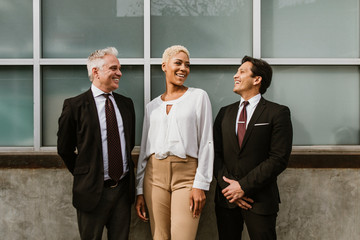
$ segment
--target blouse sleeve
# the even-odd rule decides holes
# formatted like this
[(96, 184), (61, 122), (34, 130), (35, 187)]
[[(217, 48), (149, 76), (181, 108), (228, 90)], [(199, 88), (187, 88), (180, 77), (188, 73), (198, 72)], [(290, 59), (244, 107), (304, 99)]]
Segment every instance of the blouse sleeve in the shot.
[(212, 179), (213, 173), (214, 151), (213, 138), (212, 117), (212, 113), (211, 104), (207, 94), (204, 90), (199, 103), (197, 106), (197, 117), (198, 133), (197, 131), (198, 139), (198, 165), (193, 186), (193, 188), (196, 188), (204, 190), (209, 190)]
[(147, 163), (148, 157), (146, 152), (147, 148), (146, 146), (147, 142), (149, 127), (149, 118), (148, 109), (146, 106), (145, 113), (143, 123), (142, 137), (140, 151), (137, 167), (136, 184), (136, 195), (140, 195), (143, 194), (143, 184), (144, 180), (145, 170)]

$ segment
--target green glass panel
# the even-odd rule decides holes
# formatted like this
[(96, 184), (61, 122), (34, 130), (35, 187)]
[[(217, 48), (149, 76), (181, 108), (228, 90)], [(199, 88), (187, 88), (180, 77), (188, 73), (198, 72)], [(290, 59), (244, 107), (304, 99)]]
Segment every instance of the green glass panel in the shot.
[(0, 66), (0, 117), (1, 115), (0, 124), (0, 146), (21, 147), (32, 147), (34, 142), (34, 138), (33, 103), (34, 105), (33, 96), (33, 74), (32, 67), (28, 66)]
[[(58, 119), (61, 113), (64, 99), (78, 95), (90, 89), (91, 83), (88, 78), (87, 73), (86, 66), (44, 66), (42, 70), (43, 85), (42, 86), (43, 96), (42, 100), (43, 104), (43, 146), (56, 146), (58, 125)], [(122, 71), (123, 75), (120, 81), (119, 88), (115, 92), (119, 93), (132, 99), (134, 103), (136, 116), (136, 144), (140, 145), (144, 107), (143, 66), (122, 66)]]
[(221, 58), (241, 57), (245, 54), (251, 55), (252, 51), (252, 1), (248, 0), (234, 0), (220, 1), (216, 0), (206, 1), (202, 0), (198, 1), (181, 1), (153, 0), (151, 3), (151, 56), (157, 58), (161, 57), (164, 50), (171, 45), (183, 45), (189, 49), (191, 57), (204, 58)]
[(265, 0), (261, 2), (262, 52), (262, 57), (267, 58), (295, 58), (299, 57), (306, 58), (359, 58), (359, 0), (345, 0), (341, 1), (335, 0), (315, 0), (297, 1), (275, 0)]
[(60, 0), (46, 0), (42, 2), (42, 9), (43, 19), (42, 23), (43, 31), (43, 57), (50, 58), (83, 58), (88, 57), (89, 53), (97, 49), (101, 49), (112, 45), (118, 49), (120, 58), (131, 57), (143, 57), (143, 4), (139, 5), (139, 1), (123, 0), (108, 0), (104, 1), (90, 0)]
[(33, 2), (30, 0), (0, 0), (0, 44), (0, 58), (33, 58), (33, 14), (32, 15), (33, 7)]
[(289, 106), (291, 111), (294, 131), (294, 145), (360, 145), (360, 140), (359, 132), (360, 128), (360, 121), (359, 94), (360, 90), (359, 81), (359, 69), (355, 66), (275, 66), (273, 80), (268, 91), (264, 96), (270, 100)]

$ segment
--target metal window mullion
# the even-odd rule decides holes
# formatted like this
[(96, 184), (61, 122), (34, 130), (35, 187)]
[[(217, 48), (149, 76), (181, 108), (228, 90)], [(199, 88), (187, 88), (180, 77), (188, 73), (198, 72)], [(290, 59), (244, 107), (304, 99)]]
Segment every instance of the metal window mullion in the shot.
[(41, 44), (41, 19), (41, 0), (33, 0), (33, 86), (34, 110), (33, 114), (34, 124), (34, 151), (40, 151), (41, 143), (41, 81), (40, 66)]
[(257, 58), (261, 58), (261, 0), (253, 0), (253, 57)]
[[(54, 66), (55, 65), (81, 65), (86, 66), (87, 62), (87, 59), (85, 58), (41, 58), (40, 60), (40, 64), (41, 66), (46, 65)], [(142, 65), (145, 63), (144, 62), (143, 58), (119, 58), (119, 60), (122, 66), (129, 65)]]
[[(327, 66), (338, 65), (346, 65), (353, 66), (360, 65), (360, 58), (262, 58), (266, 61), (273, 65), (322, 65)], [(191, 58), (191, 65), (238, 65), (242, 58)], [(79, 59), (73, 58), (69, 59), (65, 58), (63, 59), (59, 58), (57, 59), (40, 59), (40, 66), (48, 65), (52, 66), (57, 65), (86, 65), (86, 59)], [(33, 59), (0, 59), (0, 65), (34, 65)], [(145, 61), (143, 58), (119, 58), (120, 63), (124, 66), (129, 65), (144, 65)], [(161, 65), (161, 58), (148, 58), (147, 63), (151, 65)]]
[[(265, 58), (263, 59), (272, 65), (284, 65), (282, 66), (291, 65), (300, 65), (298, 66), (307, 65), (311, 65), (316, 66), (320, 65), (329, 66), (337, 65), (342, 66), (356, 66), (360, 65), (360, 58)], [(233, 65), (237, 66), (241, 60), (240, 58), (191, 58), (191, 65)], [(151, 64), (156, 65), (161, 65), (161, 58), (151, 58)]]
[(292, 153), (295, 154), (300, 154), (304, 155), (309, 154), (357, 154), (360, 150), (360, 145), (312, 145), (308, 146), (304, 145), (305, 146), (293, 146), (292, 149)]
[(297, 65), (301, 66), (306, 65), (310, 65), (314, 66), (318, 65), (331, 66), (335, 65), (342, 66), (346, 65), (353, 66), (360, 65), (360, 58), (264, 58), (265, 61), (272, 65)]
[(151, 7), (150, 0), (144, 0), (144, 109), (146, 105), (146, 104), (150, 102), (151, 96), (151, 65), (150, 61), (151, 55), (151, 35), (150, 31), (151, 25), (150, 23), (151, 19)]
[(0, 66), (9, 66), (9, 65), (11, 66), (16, 65), (21, 66), (19, 65), (23, 66), (25, 65), (32, 66), (33, 64), (34, 63), (32, 58), (30, 59), (0, 59)]

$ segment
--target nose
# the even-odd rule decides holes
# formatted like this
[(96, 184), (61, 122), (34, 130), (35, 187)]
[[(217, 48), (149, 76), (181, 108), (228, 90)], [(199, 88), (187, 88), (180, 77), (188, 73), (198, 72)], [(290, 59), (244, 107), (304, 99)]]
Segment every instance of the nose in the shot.
[(118, 75), (121, 77), (122, 75), (122, 73), (119, 68), (116, 73)]
[(234, 81), (235, 80), (239, 77), (238, 73), (236, 73), (233, 77)]
[(185, 71), (186, 71), (186, 65), (185, 64), (181, 64), (180, 69), (180, 70)]

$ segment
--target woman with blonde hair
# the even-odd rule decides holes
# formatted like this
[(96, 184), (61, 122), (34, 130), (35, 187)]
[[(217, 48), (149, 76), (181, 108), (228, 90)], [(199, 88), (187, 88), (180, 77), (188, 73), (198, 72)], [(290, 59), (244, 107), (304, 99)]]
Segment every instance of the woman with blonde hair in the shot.
[(195, 239), (200, 215), (205, 203), (205, 191), (208, 191), (212, 180), (214, 152), (213, 145), (211, 104), (207, 93), (202, 89), (186, 87), (184, 83), (190, 72), (189, 51), (183, 46), (176, 45), (168, 48), (164, 51), (162, 59), (162, 68), (166, 78), (166, 91), (162, 94), (147, 104), (144, 118), (142, 138), (137, 170), (137, 198), (135, 206), (137, 214), (141, 220), (147, 221), (146, 208), (148, 208), (153, 239), (184, 239), (188, 240)]

